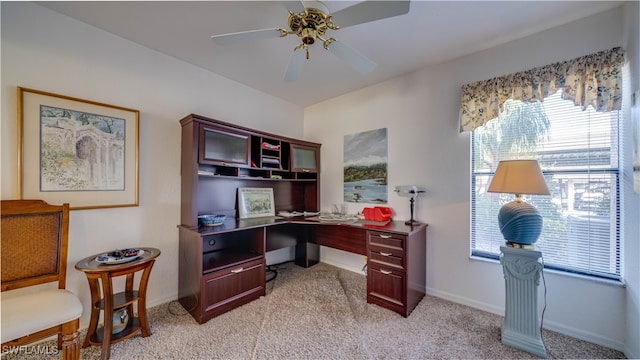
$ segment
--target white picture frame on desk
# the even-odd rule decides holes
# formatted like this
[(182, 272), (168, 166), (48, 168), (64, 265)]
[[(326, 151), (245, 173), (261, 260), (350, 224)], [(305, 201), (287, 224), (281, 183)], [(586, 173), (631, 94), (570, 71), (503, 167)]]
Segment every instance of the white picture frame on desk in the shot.
[(247, 187), (245, 188), (238, 188), (238, 213), (240, 219), (275, 216), (275, 210), (273, 188), (253, 188)]

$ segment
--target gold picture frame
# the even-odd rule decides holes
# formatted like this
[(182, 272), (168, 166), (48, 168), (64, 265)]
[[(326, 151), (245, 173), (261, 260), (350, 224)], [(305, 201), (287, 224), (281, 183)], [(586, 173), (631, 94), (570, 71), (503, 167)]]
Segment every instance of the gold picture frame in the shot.
[(69, 203), (72, 210), (138, 206), (139, 196), (139, 114), (138, 110), (26, 88), (18, 87), (18, 160), (19, 194), (22, 199), (41, 199), (51, 203)]
[(238, 188), (238, 210), (239, 218), (242, 219), (260, 217), (271, 217), (275, 216), (274, 192), (272, 188), (255, 188), (247, 187), (245, 188)]

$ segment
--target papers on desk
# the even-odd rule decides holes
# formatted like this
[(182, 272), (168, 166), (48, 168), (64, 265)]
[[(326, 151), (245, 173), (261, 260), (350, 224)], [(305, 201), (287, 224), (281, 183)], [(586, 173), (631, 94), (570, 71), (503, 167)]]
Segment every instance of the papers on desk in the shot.
[(354, 222), (358, 221), (358, 217), (351, 215), (346, 215), (328, 214), (324, 214), (324, 213), (319, 216), (318, 215), (318, 220), (324, 222)]
[(301, 212), (295, 211), (291, 212), (287, 211), (281, 211), (277, 213), (279, 214), (278, 215), (286, 218), (297, 217), (304, 216), (302, 217), (315, 216), (319, 214), (320, 213), (316, 212), (306, 212), (308, 211)]

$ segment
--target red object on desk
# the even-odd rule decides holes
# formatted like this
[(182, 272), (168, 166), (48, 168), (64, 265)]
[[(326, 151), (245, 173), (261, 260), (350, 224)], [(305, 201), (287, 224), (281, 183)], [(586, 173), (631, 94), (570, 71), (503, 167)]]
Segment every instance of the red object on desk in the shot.
[(387, 207), (376, 206), (372, 208), (363, 208), (363, 214), (366, 220), (371, 220), (380, 222), (389, 221), (392, 216), (392, 212), (391, 208)]

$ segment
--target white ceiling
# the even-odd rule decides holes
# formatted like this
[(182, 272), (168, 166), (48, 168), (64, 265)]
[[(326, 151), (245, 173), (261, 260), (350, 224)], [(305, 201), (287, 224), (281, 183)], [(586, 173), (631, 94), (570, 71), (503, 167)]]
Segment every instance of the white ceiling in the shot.
[[(310, 59), (305, 62), (301, 76), (296, 82), (287, 83), (282, 80), (292, 50), (299, 42), (299, 38), (293, 35), (282, 38), (252, 41), (225, 46), (213, 44), (210, 35), (269, 28), (287, 28), (288, 11), (280, 1), (143, 1), (139, 2), (119, 1), (88, 1), (48, 2), (38, 4), (147, 47), (298, 105), (306, 106), (437, 63), (469, 54), (613, 8), (623, 3), (618, 1), (412, 1), (408, 14), (344, 28), (326, 34), (354, 48), (377, 63), (375, 70), (367, 75), (361, 75), (328, 51), (318, 42), (310, 47)], [(323, 1), (332, 13), (359, 1)]]

